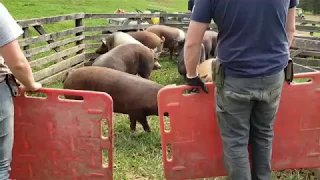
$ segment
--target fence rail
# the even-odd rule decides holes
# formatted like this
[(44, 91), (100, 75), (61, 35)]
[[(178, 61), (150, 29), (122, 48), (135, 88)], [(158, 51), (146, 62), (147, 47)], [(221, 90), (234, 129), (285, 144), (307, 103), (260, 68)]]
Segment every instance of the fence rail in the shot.
[[(101, 33), (104, 31), (135, 30), (144, 29), (152, 25), (150, 19), (153, 18), (159, 18), (161, 24), (180, 28), (186, 30), (189, 24), (191, 13), (161, 13), (157, 14), (113, 14), (91, 13), (83, 13), (71, 14), (48, 17), (23, 20), (18, 20), (17, 23), (23, 28), (24, 32), (22, 39), (18, 41), (23, 50), (24, 54), (28, 59), (31, 66), (34, 70), (35, 79), (45, 84), (60, 80), (65, 74), (65, 73), (71, 69), (83, 66), (86, 60), (98, 57), (93, 51), (101, 45), (101, 39), (109, 35)], [(294, 56), (295, 62), (300, 64), (318, 67), (319, 65), (318, 60), (312, 61), (311, 57), (320, 57), (320, 37), (312, 36), (314, 32), (320, 32), (320, 21), (314, 21), (298, 19), (296, 29), (302, 31), (309, 32), (311, 36), (299, 35), (294, 40), (291, 51)], [(99, 24), (95, 22), (96, 26), (86, 26), (86, 22), (99, 19), (109, 19), (112, 18), (127, 18), (128, 22), (123, 25), (108, 25), (107, 20)], [(49, 34), (46, 30), (46, 25), (54, 26), (54, 23), (71, 22), (71, 27), (62, 29), (58, 32), (51, 32)], [(217, 30), (217, 25), (213, 23), (209, 25), (212, 30)], [(31, 38), (32, 31), (39, 34)], [(149, 24), (142, 24), (142, 22), (149, 22)], [(137, 24), (129, 24), (130, 21)]]

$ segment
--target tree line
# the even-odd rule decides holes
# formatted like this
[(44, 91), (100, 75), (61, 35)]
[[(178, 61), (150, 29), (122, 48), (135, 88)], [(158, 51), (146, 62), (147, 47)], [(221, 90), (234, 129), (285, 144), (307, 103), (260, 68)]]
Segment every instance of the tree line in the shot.
[(313, 13), (314, 14), (320, 14), (320, 0), (299, 0), (299, 4), (298, 7), (303, 9), (304, 11), (308, 11)]

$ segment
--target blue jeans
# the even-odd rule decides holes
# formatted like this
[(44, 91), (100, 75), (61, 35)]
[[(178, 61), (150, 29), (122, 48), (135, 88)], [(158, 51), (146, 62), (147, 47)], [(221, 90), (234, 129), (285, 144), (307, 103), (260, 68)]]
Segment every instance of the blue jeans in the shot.
[(7, 180), (9, 177), (9, 173), (11, 169), (10, 166), (11, 161), (12, 157), (13, 142), (14, 138), (14, 106), (12, 96), (9, 88), (5, 81), (1, 81), (3, 82), (0, 82), (0, 180)]
[[(239, 78), (231, 77), (226, 75), (223, 88), (216, 88), (215, 98), (216, 112), (218, 124), (223, 145), (223, 152), (224, 166), (228, 173), (228, 178), (234, 180), (271, 180), (271, 165), (272, 143), (274, 135), (273, 127), (276, 113), (277, 113), (284, 82), (284, 72), (282, 71), (272, 76), (255, 78)], [(252, 158), (252, 168), (250, 171), (250, 164), (248, 154), (248, 145), (250, 139)]]

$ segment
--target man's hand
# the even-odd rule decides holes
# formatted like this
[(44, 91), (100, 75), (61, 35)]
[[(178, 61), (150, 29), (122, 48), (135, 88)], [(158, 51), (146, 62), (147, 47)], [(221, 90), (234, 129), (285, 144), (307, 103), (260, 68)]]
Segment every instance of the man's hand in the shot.
[(42, 89), (42, 85), (39, 83), (35, 82), (32, 86), (27, 88), (28, 87), (22, 86), (22, 93), (29, 92), (33, 92), (38, 91), (41, 87)]
[(197, 76), (192, 78), (188, 78), (188, 75), (186, 78), (186, 83), (191, 86), (200, 86), (202, 90), (206, 93), (208, 93), (208, 92), (207, 88), (202, 80)]

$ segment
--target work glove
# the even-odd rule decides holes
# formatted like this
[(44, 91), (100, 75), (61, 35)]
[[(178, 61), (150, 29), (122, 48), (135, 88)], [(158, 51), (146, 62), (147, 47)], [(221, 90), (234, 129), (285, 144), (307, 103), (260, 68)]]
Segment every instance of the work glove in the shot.
[(200, 78), (201, 77), (197, 76), (193, 78), (190, 78), (186, 77), (186, 84), (192, 86), (197, 86), (201, 87), (202, 90), (206, 93), (208, 93), (208, 90), (204, 83)]

